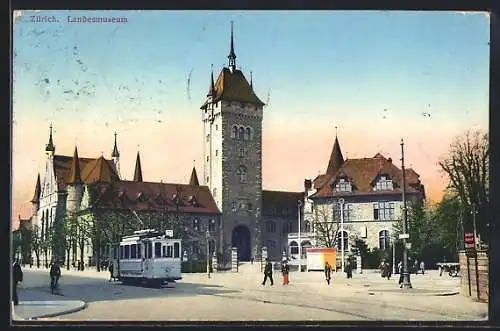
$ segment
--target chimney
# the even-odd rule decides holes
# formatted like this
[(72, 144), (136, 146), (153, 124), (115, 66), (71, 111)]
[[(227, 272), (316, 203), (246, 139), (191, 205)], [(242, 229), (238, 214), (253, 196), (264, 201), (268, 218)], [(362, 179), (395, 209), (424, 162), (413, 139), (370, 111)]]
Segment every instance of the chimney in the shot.
[(392, 158), (390, 157), (389, 156), (388, 160), (391, 164), (392, 162)]

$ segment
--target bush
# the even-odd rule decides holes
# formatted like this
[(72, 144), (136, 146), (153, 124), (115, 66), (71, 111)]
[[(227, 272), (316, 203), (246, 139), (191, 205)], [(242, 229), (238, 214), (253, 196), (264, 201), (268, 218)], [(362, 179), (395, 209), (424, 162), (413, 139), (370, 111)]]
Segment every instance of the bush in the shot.
[(206, 273), (207, 269), (207, 262), (204, 260), (193, 261), (195, 260), (191, 261), (186, 261), (181, 263), (181, 273)]

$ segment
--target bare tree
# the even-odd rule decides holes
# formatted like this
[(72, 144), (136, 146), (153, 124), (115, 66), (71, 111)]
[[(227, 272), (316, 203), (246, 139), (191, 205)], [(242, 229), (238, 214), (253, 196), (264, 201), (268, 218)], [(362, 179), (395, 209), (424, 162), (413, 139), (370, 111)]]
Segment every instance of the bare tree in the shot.
[(489, 224), (489, 143), (488, 134), (478, 130), (476, 131), (467, 131), (464, 135), (456, 137), (451, 145), (447, 155), (439, 164), (442, 170), (449, 177), (449, 181), (448, 189), (459, 197), (461, 204), (464, 209), (464, 215), (468, 215), (466, 223), (470, 229), (475, 215), (477, 231), (485, 241), (489, 241), (487, 237)]
[(313, 227), (316, 240), (316, 245), (319, 247), (336, 247), (340, 228), (340, 215), (336, 211), (335, 205), (328, 205), (323, 204), (319, 205), (315, 205), (313, 213), (312, 222)]
[(40, 230), (38, 225), (34, 224), (32, 227), (31, 242), (31, 249), (34, 254), (35, 254), (37, 267), (40, 267), (40, 263), (41, 243)]

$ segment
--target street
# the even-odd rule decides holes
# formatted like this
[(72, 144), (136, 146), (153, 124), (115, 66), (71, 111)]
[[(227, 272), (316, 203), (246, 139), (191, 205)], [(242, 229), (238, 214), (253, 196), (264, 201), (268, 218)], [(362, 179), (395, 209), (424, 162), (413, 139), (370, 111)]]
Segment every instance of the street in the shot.
[[(438, 271), (430, 271), (423, 275), (412, 275), (413, 290), (403, 294), (397, 285), (398, 275), (390, 280), (384, 279), (372, 269), (360, 275), (354, 274), (352, 279), (347, 279), (338, 273), (334, 273), (332, 284), (328, 287), (321, 272), (290, 273), (290, 285), (282, 286), (279, 272), (274, 275), (275, 286), (261, 285), (262, 277), (256, 265), (241, 266), (239, 273), (214, 273), (210, 279), (205, 274), (183, 274), (183, 280), (160, 289), (123, 285), (118, 282), (108, 282), (108, 273), (89, 270), (82, 272), (62, 270), (61, 289), (64, 298), (86, 301), (88, 307), (75, 313), (46, 319), (51, 320), (152, 321), (156, 320), (175, 321), (224, 321), (335, 320), (339, 321), (422, 320), (450, 321), (455, 320), (487, 320), (487, 303), (477, 303), (457, 294), (460, 279), (447, 276), (439, 277)], [(21, 301), (23, 297), (23, 288), (27, 291), (47, 291), (47, 271), (25, 269), (25, 281), (20, 290)]]

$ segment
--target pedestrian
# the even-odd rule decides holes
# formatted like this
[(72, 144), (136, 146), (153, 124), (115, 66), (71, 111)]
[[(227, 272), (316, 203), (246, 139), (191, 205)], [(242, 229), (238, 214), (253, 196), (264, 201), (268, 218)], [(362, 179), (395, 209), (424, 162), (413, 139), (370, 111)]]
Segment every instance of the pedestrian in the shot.
[(286, 259), (285, 259), (282, 261), (281, 270), (283, 278), (283, 285), (288, 285), (289, 283), (289, 266)]
[(389, 263), (385, 263), (385, 275), (389, 281), (390, 279), (392, 274), (392, 270), (390, 269), (392, 269)]
[(110, 277), (109, 281), (110, 283), (113, 279), (114, 281), (113, 269), (114, 267), (113, 264), (112, 260), (109, 264), (109, 265), (108, 269), (110, 273)]
[(54, 292), (57, 288), (59, 279), (61, 275), (61, 272), (58, 261), (56, 260), (53, 261), (50, 271), (51, 285), (51, 292), (54, 293)]
[(421, 261), (420, 264), (420, 270), (423, 275), (424, 275), (425, 271), (425, 265), (424, 261)]
[(253, 265), (254, 259), (253, 255), (250, 259), (251, 264)]
[(345, 267), (345, 271), (348, 279), (351, 278), (352, 278), (352, 265), (350, 260), (348, 260)]
[(266, 258), (266, 263), (264, 269), (264, 279), (262, 283), (264, 286), (268, 278), (270, 281), (270, 285), (273, 286), (273, 278), (272, 274), (273, 270), (272, 269), (272, 265), (269, 259), (270, 258)]
[(402, 264), (401, 260), (398, 264), (398, 269), (397, 269), (399, 274), (399, 278), (398, 285), (399, 283), (400, 287), (402, 287), (403, 279), (403, 270)]
[(418, 274), (419, 266), (418, 261), (416, 258), (413, 263), (413, 270), (416, 275)]
[(331, 278), (331, 274), (332, 268), (328, 261), (326, 261), (325, 264), (324, 273), (325, 271), (325, 277), (328, 285), (330, 285)]
[(18, 305), (19, 301), (18, 296), (18, 290), (17, 292), (18, 283), (23, 281), (23, 273), (20, 265), (18, 260), (16, 259), (13, 264), (12, 271), (12, 300), (14, 304), (14, 305)]

